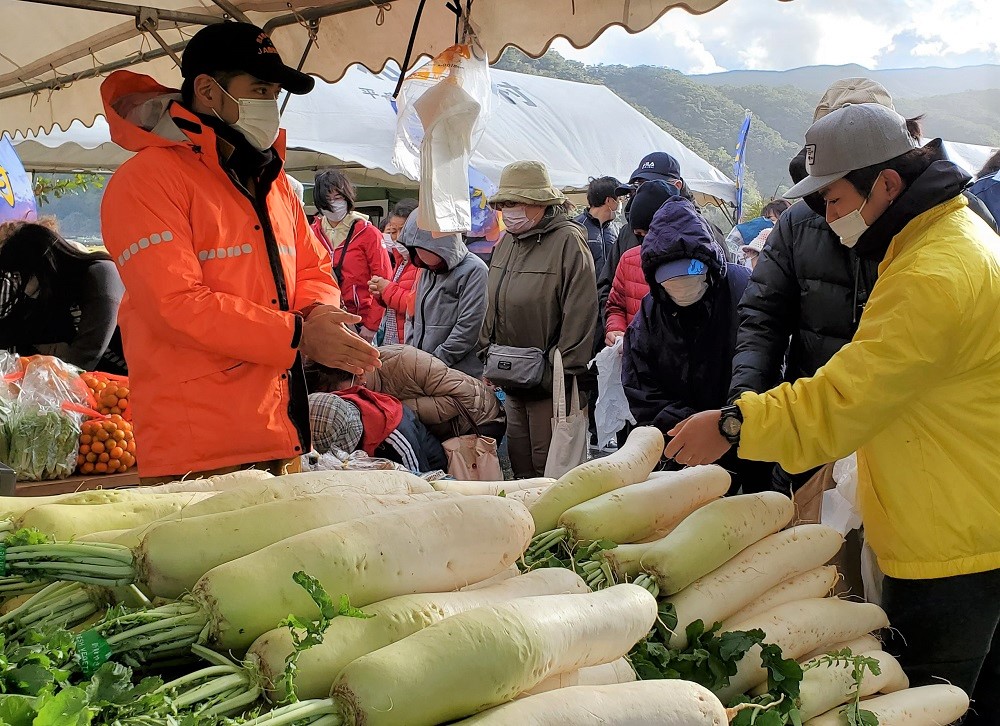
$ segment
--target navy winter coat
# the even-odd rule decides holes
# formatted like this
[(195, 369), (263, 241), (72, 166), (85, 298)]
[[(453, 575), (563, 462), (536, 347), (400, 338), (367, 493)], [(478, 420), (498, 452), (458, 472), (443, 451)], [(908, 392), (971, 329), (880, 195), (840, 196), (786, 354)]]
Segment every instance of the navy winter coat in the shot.
[[(654, 425), (665, 433), (689, 416), (702, 410), (719, 408), (727, 404), (737, 327), (736, 307), (749, 279), (749, 269), (726, 263), (707, 225), (689, 201), (676, 198), (665, 203), (657, 213), (642, 245), (641, 260), (643, 271), (651, 290), (626, 332), (624, 350), (623, 383), (632, 413), (640, 425)], [(702, 300), (689, 307), (678, 307), (655, 280), (655, 271), (662, 264), (680, 259), (698, 259), (708, 267), (709, 288)]]

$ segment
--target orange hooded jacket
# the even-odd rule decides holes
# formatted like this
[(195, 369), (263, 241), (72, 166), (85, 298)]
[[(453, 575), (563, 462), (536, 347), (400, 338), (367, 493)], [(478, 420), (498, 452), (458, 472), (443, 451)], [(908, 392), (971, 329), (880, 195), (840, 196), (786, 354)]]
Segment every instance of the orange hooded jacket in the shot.
[(300, 396), (301, 363), (296, 349), (303, 324), (295, 313), (316, 304), (340, 305), (340, 293), (332, 277), (328, 252), (310, 230), (302, 208), (283, 173), (278, 173), (266, 197), (266, 215), (258, 212), (250, 195), (238, 188), (219, 161), (216, 133), (179, 103), (179, 92), (162, 86), (151, 78), (120, 70), (103, 81), (102, 94), (113, 141), (137, 154), (115, 172), (104, 194), (101, 214), (104, 243), (116, 262), (127, 290), (118, 313), (130, 375), (139, 470), (142, 477), (160, 477), (294, 457), (309, 443), (307, 412), (303, 431)]

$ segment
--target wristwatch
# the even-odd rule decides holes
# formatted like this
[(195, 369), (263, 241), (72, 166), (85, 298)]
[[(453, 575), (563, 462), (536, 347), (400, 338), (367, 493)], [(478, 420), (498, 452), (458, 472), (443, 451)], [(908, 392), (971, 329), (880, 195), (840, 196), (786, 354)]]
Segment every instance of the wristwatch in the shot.
[(739, 443), (743, 419), (742, 413), (738, 406), (733, 405), (722, 408), (719, 423), (719, 430), (722, 436), (731, 444), (735, 445)]

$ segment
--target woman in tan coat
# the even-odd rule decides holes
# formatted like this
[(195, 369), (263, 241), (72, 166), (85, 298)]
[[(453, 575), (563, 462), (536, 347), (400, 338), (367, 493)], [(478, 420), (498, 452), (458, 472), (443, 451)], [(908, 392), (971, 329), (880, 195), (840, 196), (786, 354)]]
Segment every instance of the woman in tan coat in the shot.
[(542, 476), (552, 435), (552, 364), (556, 348), (561, 352), (567, 377), (583, 375), (593, 350), (598, 308), (593, 258), (587, 246), (587, 233), (569, 214), (570, 205), (563, 194), (553, 186), (543, 164), (534, 160), (513, 163), (503, 170), (499, 189), (489, 202), (501, 212), (507, 232), (495, 247), (489, 273), (488, 308), (480, 340), (481, 357), (487, 359), (491, 345), (540, 350), (544, 359), (542, 378), (536, 385), (516, 387), (508, 383), (503, 386), (506, 396), (507, 429), (510, 460), (516, 478)]

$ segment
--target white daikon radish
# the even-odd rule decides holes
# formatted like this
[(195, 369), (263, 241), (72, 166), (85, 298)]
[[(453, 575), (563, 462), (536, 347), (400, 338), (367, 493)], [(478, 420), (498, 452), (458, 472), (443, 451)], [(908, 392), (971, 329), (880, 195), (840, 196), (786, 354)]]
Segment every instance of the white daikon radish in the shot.
[(708, 629), (759, 599), (762, 595), (789, 578), (821, 566), (835, 556), (842, 546), (843, 538), (836, 529), (820, 524), (808, 524), (775, 533), (751, 545), (716, 570), (702, 577), (667, 600), (675, 607), (678, 625), (669, 642), (671, 648), (682, 649), (687, 646), (686, 627), (699, 618)]
[[(853, 653), (859, 653), (882, 650), (882, 644), (880, 640), (873, 635), (868, 634), (854, 639), (830, 645), (826, 645), (803, 656), (798, 659), (802, 664), (817, 657), (831, 653), (845, 650), (849, 650)], [(740, 628), (728, 628), (728, 630), (737, 630)]]
[(857, 655), (877, 660), (881, 674), (877, 675), (866, 668), (860, 686), (855, 682), (853, 661), (840, 662), (830, 665), (813, 661), (805, 664), (803, 678), (800, 687), (800, 717), (805, 721), (848, 703), (857, 691), (862, 698), (878, 693), (893, 693), (907, 688), (909, 684), (907, 677), (896, 659), (884, 651), (872, 651)]
[[(942, 726), (953, 723), (967, 713), (970, 704), (968, 695), (959, 687), (943, 684), (912, 688), (864, 700), (860, 704), (862, 708), (875, 714), (878, 719), (879, 726)], [(842, 708), (837, 708), (820, 716), (813, 718), (806, 722), (806, 726), (843, 726), (846, 718), (841, 714)]]
[[(780, 646), (784, 658), (795, 659), (822, 646), (860, 637), (872, 631), (888, 626), (888, 619), (881, 608), (873, 604), (852, 602), (833, 598), (821, 598), (784, 604), (739, 624), (736, 630), (750, 630), (759, 627), (765, 634), (765, 643)], [(727, 703), (738, 694), (743, 693), (765, 681), (767, 676), (760, 659), (760, 646), (754, 646), (737, 664), (737, 673), (731, 678), (730, 685), (720, 690), (719, 697)]]
[(467, 585), (459, 589), (462, 591), (474, 590), (492, 586), (500, 583), (517, 576), (520, 574), (520, 569), (515, 564), (502, 571), (496, 575), (485, 580)]
[(433, 498), (446, 498), (453, 495), (445, 493), (436, 493), (430, 485), (411, 473), (398, 471), (329, 471), (325, 472), (307, 472), (277, 477), (248, 483), (236, 489), (222, 492), (169, 518), (194, 517), (228, 511), (237, 511), (246, 507), (277, 500), (344, 490), (371, 495), (395, 495), (418, 494), (429, 495)]
[(579, 726), (602, 724), (618, 726), (727, 726), (727, 714), (718, 698), (705, 688), (692, 682), (680, 680), (649, 680), (608, 686), (579, 686), (560, 689), (511, 702), (458, 722), (457, 726)]
[(558, 689), (574, 686), (599, 686), (633, 682), (637, 680), (637, 676), (626, 658), (621, 658), (611, 663), (583, 668), (579, 670), (556, 675), (544, 681), (528, 691), (519, 695), (518, 699)]
[(624, 656), (648, 632), (656, 617), (656, 601), (648, 592), (634, 585), (617, 585), (597, 593), (526, 598), (456, 614), (395, 643), (353, 661), (339, 675), (330, 694), (343, 713), (345, 726), (434, 726), (504, 703), (556, 674), (610, 662)]
[[(743, 620), (753, 617), (784, 603), (807, 599), (827, 597), (831, 592), (839, 576), (836, 566), (819, 567), (791, 578), (770, 589), (762, 595), (723, 621), (723, 631), (739, 629), (737, 625)], [(878, 648), (866, 648), (872, 650)]]
[(668, 535), (647, 551), (642, 558), (642, 568), (655, 581), (661, 595), (672, 595), (682, 590), (696, 580), (721, 566), (749, 546), (786, 526), (794, 515), (794, 506), (789, 498), (777, 492), (765, 492), (757, 494), (733, 496), (709, 503), (689, 515)]
[(119, 502), (86, 506), (63, 504), (49, 504), (31, 509), (15, 521), (16, 528), (35, 528), (59, 541), (69, 541), (86, 534), (102, 531), (140, 526), (169, 515), (181, 512), (198, 503), (216, 496), (214, 492), (192, 492), (188, 493), (154, 494)]
[[(396, 642), (448, 617), (477, 608), (531, 596), (587, 593), (588, 589), (580, 577), (571, 571), (563, 568), (545, 568), (527, 573), (486, 588), (457, 592), (405, 595), (378, 602), (361, 609), (374, 617), (367, 619), (339, 617), (331, 621), (322, 642), (300, 654), (294, 679), (299, 698), (319, 698), (327, 695), (336, 675), (355, 659)], [(259, 667), (272, 700), (280, 700), (284, 695), (283, 677), (286, 659), (293, 651), (291, 635), (287, 628), (277, 628), (266, 633), (255, 641), (248, 652), (248, 659)]]
[(535, 488), (527, 489), (506, 493), (506, 497), (520, 502), (530, 509), (541, 497), (549, 487), (539, 487)]
[[(314, 619), (318, 610), (308, 594), (291, 580), (291, 573), (303, 571), (319, 580), (334, 598), (346, 593), (356, 608), (396, 596), (421, 592), (447, 592), (492, 576), (514, 563), (531, 538), (531, 520), (523, 505), (498, 497), (460, 496), (402, 508), (302, 533), (275, 543), (256, 552), (211, 569), (193, 587), (193, 601), (211, 617), (210, 643), (224, 649), (244, 649), (288, 614)], [(249, 592), (247, 583), (267, 583)]]
[[(77, 537), (75, 541), (80, 542), (117, 543), (119, 538), (123, 538), (128, 533), (132, 532), (134, 529), (118, 529), (91, 533)], [(139, 544), (136, 538), (135, 545), (128, 546), (136, 546)]]
[(210, 491), (221, 492), (240, 488), (246, 484), (274, 478), (270, 472), (256, 469), (248, 469), (221, 475), (201, 478), (184, 479), (146, 488), (152, 491), (169, 493), (170, 492), (199, 492)]
[(535, 502), (531, 509), (537, 534), (555, 529), (562, 514), (574, 506), (624, 486), (635, 484), (646, 480), (663, 455), (664, 437), (656, 427), (644, 426), (633, 429), (626, 442), (619, 450), (607, 457), (586, 462), (566, 473)]
[(724, 468), (714, 465), (693, 467), (653, 478), (643, 482), (620, 488), (584, 502), (564, 512), (559, 519), (559, 526), (567, 529), (570, 540), (580, 542), (607, 540), (620, 544), (638, 542), (660, 531), (670, 529), (696, 509), (725, 495), (731, 484), (731, 476)]
[(352, 489), (333, 489), (325, 493), (272, 501), (238, 510), (152, 523), (146, 529), (136, 554), (138, 580), (146, 585), (154, 595), (174, 600), (191, 589), (206, 572), (217, 566), (252, 553), (281, 540), (307, 531), (430, 500), (426, 495), (368, 495)]
[(508, 495), (513, 492), (534, 489), (547, 488), (556, 482), (555, 479), (543, 477), (536, 478), (493, 482), (475, 481), (441, 480), (434, 481), (430, 483), (433, 488), (438, 491), (450, 492), (468, 495), (497, 495), (504, 491)]

